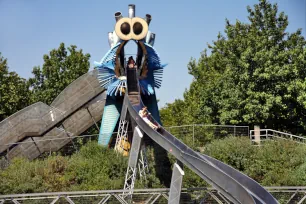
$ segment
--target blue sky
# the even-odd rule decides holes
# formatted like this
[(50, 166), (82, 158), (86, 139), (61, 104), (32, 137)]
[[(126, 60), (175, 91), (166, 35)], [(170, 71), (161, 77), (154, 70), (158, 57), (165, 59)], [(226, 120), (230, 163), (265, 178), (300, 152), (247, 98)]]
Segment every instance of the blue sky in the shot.
[[(164, 0), (144, 1), (136, 0), (124, 1), (114, 0), (110, 1), (98, 0), (85, 1), (77, 0), (55, 0), (51, 1), (33, 0), (0, 0), (0, 51), (7, 60), (11, 71), (15, 71), (24, 78), (29, 78), (33, 67), (43, 63), (43, 55), (48, 53), (51, 49), (57, 48), (62, 41), (68, 46), (72, 44), (82, 48), (84, 52), (91, 54), (90, 62), (99, 61), (109, 49), (107, 33), (113, 31), (115, 23), (114, 13), (120, 10), (127, 17), (129, 3), (136, 4), (136, 16), (144, 17), (147, 12), (152, 15), (150, 30), (156, 34), (155, 47), (159, 53), (163, 62), (170, 64), (165, 68), (162, 87), (157, 92), (157, 98), (160, 99), (159, 106), (172, 102), (177, 98), (182, 98), (184, 90), (189, 87), (192, 77), (188, 74), (187, 65), (191, 57), (198, 58), (200, 54), (216, 37), (219, 31), (223, 32), (226, 18), (233, 22), (237, 19), (243, 22), (247, 22), (247, 4), (252, 6), (259, 1), (253, 0), (242, 1), (234, 0), (217, 0), (213, 1), (203, 0), (184, 1)], [(289, 17), (288, 31), (292, 32), (299, 28), (303, 29), (302, 33), (305, 37), (306, 18), (305, 14), (306, 6), (305, 0), (272, 0), (271, 3), (278, 3), (279, 11), (284, 11)], [(134, 47), (132, 45), (128, 45), (130, 50)]]

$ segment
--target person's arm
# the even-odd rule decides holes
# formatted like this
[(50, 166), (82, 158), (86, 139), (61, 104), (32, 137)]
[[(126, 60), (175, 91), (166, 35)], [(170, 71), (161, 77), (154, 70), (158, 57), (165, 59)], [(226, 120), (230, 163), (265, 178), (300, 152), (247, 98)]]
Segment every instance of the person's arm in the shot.
[(154, 129), (155, 128), (157, 127), (146, 117), (143, 118), (143, 119), (150, 127)]

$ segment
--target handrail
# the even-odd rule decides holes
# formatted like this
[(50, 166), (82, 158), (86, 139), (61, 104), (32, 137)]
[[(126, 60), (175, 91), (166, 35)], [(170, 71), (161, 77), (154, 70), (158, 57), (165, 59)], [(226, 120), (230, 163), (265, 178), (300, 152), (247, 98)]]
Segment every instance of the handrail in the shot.
[[(269, 137), (279, 138), (280, 139), (284, 139), (288, 140), (290, 137), (290, 140), (297, 142), (297, 140), (303, 141), (303, 143), (306, 143), (306, 137), (299, 136), (288, 133), (275, 130), (271, 129), (260, 129), (259, 132), (259, 137), (262, 138), (269, 139)], [(250, 137), (251, 141), (254, 141), (255, 139), (255, 131), (257, 130), (250, 130)], [(264, 134), (261, 133), (264, 132)], [(277, 134), (279, 135), (274, 135)], [(299, 141), (298, 143), (300, 143)]]
[[(36, 193), (14, 194), (12, 194), (0, 195), (0, 199), (11, 198), (30, 197), (51, 196), (69, 195), (73, 195), (104, 194), (120, 194), (129, 190), (118, 189), (114, 189), (116, 190), (100, 190), (82, 191), (78, 191), (56, 192), (52, 192)], [(306, 192), (306, 186), (265, 186), (264, 188), (270, 192), (295, 192), (297, 191), (302, 192)], [(154, 188), (150, 189), (134, 189), (133, 192), (136, 193), (155, 193), (168, 192), (171, 190), (168, 188)], [(214, 188), (210, 187), (199, 187), (195, 188), (181, 188), (182, 192), (204, 191), (210, 191), (215, 190)]]

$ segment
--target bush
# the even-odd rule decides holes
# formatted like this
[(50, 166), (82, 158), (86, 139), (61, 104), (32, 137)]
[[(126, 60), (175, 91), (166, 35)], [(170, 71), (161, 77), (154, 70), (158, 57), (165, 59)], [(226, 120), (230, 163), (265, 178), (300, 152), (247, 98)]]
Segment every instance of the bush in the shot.
[(39, 174), (40, 167), (42, 167), (41, 163), (36, 161), (32, 162), (28, 162), (28, 160), (22, 158), (18, 158), (13, 161), (9, 167), (5, 170), (0, 170), (0, 194), (26, 193), (41, 192), (45, 190), (43, 185), (44, 181), (42, 175), (43, 174)]
[[(31, 161), (21, 158), (14, 159), (9, 167), (4, 170), (0, 170), (0, 194), (32, 193), (39, 192), (72, 191), (91, 190), (122, 189), (124, 185), (124, 181), (128, 162), (128, 158), (116, 154), (113, 149), (110, 149), (99, 146), (96, 142), (89, 142), (81, 148), (81, 150), (70, 157), (56, 156), (51, 156), (44, 160), (37, 160)], [(221, 140), (215, 140), (204, 148), (203, 153), (207, 154), (223, 162), (228, 164), (251, 177), (260, 183), (265, 186), (306, 186), (306, 146), (289, 141), (267, 141), (261, 146), (252, 146), (248, 138), (244, 137), (229, 137)], [(150, 173), (148, 174), (146, 183), (137, 178), (134, 188), (163, 188), (165, 187), (156, 176), (155, 156), (153, 148), (147, 148), (147, 155)], [(184, 168), (185, 174), (183, 178), (183, 187), (200, 187), (209, 186), (206, 182), (186, 167)], [(172, 165), (177, 161), (174, 157), (168, 154)]]
[(14, 159), (9, 167), (4, 170), (0, 170), (0, 194), (32, 193), (37, 192), (51, 192), (60, 191), (85, 190), (122, 189), (124, 184), (124, 177), (127, 167), (127, 158), (116, 154), (113, 150), (99, 146), (96, 142), (90, 142), (83, 146), (79, 152), (70, 157), (56, 156), (52, 156), (44, 160), (27, 161), (27, 159), (19, 158)]
[(124, 176), (126, 172), (128, 162), (126, 157), (122, 157), (121, 155), (117, 155), (112, 149), (105, 148), (100, 146), (95, 142), (90, 142), (81, 148), (80, 152), (73, 155), (69, 161), (68, 167), (66, 171), (66, 176), (69, 181), (73, 183), (73, 186), (68, 190), (96, 190), (117, 189), (121, 189), (124, 185)]
[(213, 142), (205, 148), (204, 153), (205, 153), (229, 165), (251, 177), (260, 183), (265, 186), (291, 186), (306, 185), (306, 145), (298, 144), (294, 142), (285, 140), (276, 140), (267, 141), (261, 146), (251, 146), (249, 138), (243, 137), (239, 138), (235, 137), (230, 137), (221, 140), (217, 140)]

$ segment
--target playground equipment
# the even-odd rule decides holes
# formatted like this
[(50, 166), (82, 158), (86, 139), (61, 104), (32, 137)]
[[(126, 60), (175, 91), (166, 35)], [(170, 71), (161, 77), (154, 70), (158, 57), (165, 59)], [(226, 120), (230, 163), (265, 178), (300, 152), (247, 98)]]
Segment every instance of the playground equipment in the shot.
[[(112, 133), (113, 133), (120, 116), (123, 102), (123, 96), (127, 87), (127, 81), (128, 69), (134, 68), (137, 69), (137, 75), (139, 82), (142, 95), (147, 99), (144, 102), (155, 119), (160, 123), (158, 108), (154, 88), (159, 88), (161, 85), (163, 69), (166, 65), (161, 64), (159, 56), (153, 47), (155, 38), (155, 34), (150, 32), (148, 28), (152, 16), (148, 13), (144, 19), (135, 16), (135, 5), (129, 5), (129, 17), (123, 17), (121, 12), (116, 12), (115, 15), (116, 23), (114, 31), (109, 33), (109, 43), (111, 48), (102, 59), (100, 62), (95, 62), (95, 65), (99, 72), (98, 78), (101, 86), (107, 90), (106, 104), (104, 109), (99, 138), (99, 144), (106, 145), (110, 144)], [(129, 59), (129, 63), (127, 63), (124, 48), (128, 41), (133, 40), (136, 43), (138, 48), (134, 66), (131, 66), (131, 56)]]
[[(115, 149), (119, 148), (122, 140), (128, 140), (132, 144), (130, 148), (129, 159), (123, 194), (119, 200), (132, 196), (134, 192), (134, 185), (139, 163), (144, 167), (139, 169), (140, 173), (144, 173), (145, 164), (143, 140), (146, 135), (175, 157), (178, 161), (174, 164), (168, 203), (180, 203), (182, 179), (184, 175), (183, 165), (189, 168), (206, 181), (223, 196), (228, 200), (234, 203), (264, 203), (271, 204), (278, 203), (274, 197), (255, 181), (229, 166), (209, 156), (196, 152), (161, 127), (156, 132), (138, 113), (145, 105), (151, 114), (154, 123), (160, 123), (158, 108), (154, 89), (161, 86), (161, 77), (164, 66), (160, 63), (160, 59), (154, 48), (155, 35), (147, 29), (151, 20), (151, 15), (147, 14), (144, 20), (135, 16), (135, 5), (129, 5), (129, 17), (125, 19), (119, 11), (115, 13), (116, 24), (115, 31), (109, 33), (110, 50), (100, 62), (96, 64), (97, 69), (79, 78), (65, 89), (50, 106), (42, 103), (37, 103), (18, 112), (0, 123), (0, 145), (0, 152), (8, 161), (15, 156), (23, 155), (33, 160), (49, 148), (59, 149), (66, 144), (71, 141), (71, 135), (76, 135), (84, 131), (92, 125), (97, 124), (97, 120), (101, 119), (101, 112), (103, 116), (100, 131), (99, 144), (108, 145), (114, 129), (119, 119), (118, 132)], [(135, 67), (127, 68), (124, 52), (124, 47), (129, 40), (134, 40), (138, 47)], [(67, 137), (67, 140), (39, 142), (36, 138)], [(128, 138), (128, 126), (132, 126), (133, 134)], [(30, 141), (32, 142), (18, 145), (13, 144), (22, 141)]]
[[(133, 134), (132, 143), (124, 189), (126, 197), (132, 196), (137, 169), (137, 162), (142, 152), (141, 149), (143, 141), (143, 137), (146, 135), (175, 157), (177, 161), (173, 168), (172, 179), (169, 199), (168, 203), (179, 203), (182, 182), (182, 178), (184, 174), (183, 165), (188, 167), (225, 196), (229, 200), (234, 203), (278, 203), (275, 198), (256, 182), (250, 178), (229, 166), (217, 160), (194, 151), (161, 127), (157, 130), (155, 129), (138, 114), (146, 106), (152, 114), (153, 123), (160, 123), (154, 88), (159, 88), (160, 84), (160, 74), (164, 67), (160, 62), (159, 56), (153, 47), (152, 36), (148, 30), (148, 26), (151, 20), (151, 15), (147, 14), (145, 20), (135, 16), (135, 5), (129, 5), (129, 18), (124, 18), (120, 12), (115, 12), (116, 23), (114, 32), (109, 35), (111, 48), (109, 52), (103, 58), (100, 63), (96, 63), (99, 73), (99, 79), (101, 86), (107, 89), (107, 98), (102, 120), (102, 125), (100, 131), (99, 143), (106, 145), (109, 143), (111, 132), (114, 128), (120, 115), (120, 120), (118, 133), (116, 141), (116, 148), (120, 148), (121, 141), (128, 138), (127, 131), (129, 124), (132, 124)], [(129, 40), (133, 40), (138, 45), (137, 53), (136, 66), (125, 66), (124, 47)], [(108, 116), (108, 107), (114, 107)], [(117, 117), (111, 117), (111, 124), (108, 120), (109, 115)], [(105, 124), (112, 126), (109, 129)], [(124, 89), (124, 93), (120, 92)], [(157, 70), (158, 75), (155, 74)]]
[(56, 99), (49, 106), (41, 102), (36, 103), (23, 109), (0, 122), (0, 156), (5, 157), (0, 162), (5, 163), (18, 156), (22, 156), (31, 160), (36, 158), (45, 152), (57, 151), (67, 144), (71, 142), (73, 137), (81, 134), (90, 127), (97, 124), (101, 117), (104, 108), (106, 92), (100, 85), (97, 79), (98, 70), (93, 70), (80, 77), (72, 83), (58, 95)]

